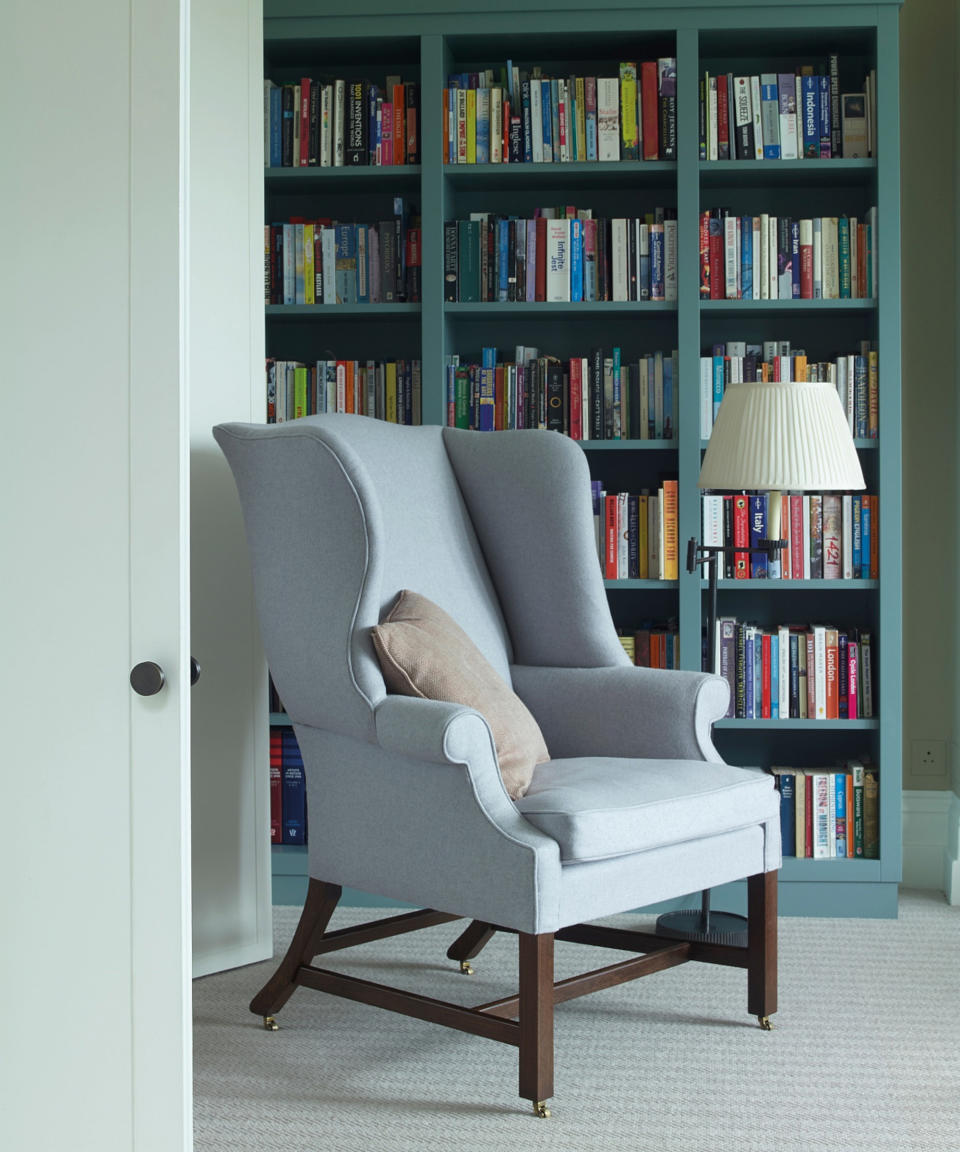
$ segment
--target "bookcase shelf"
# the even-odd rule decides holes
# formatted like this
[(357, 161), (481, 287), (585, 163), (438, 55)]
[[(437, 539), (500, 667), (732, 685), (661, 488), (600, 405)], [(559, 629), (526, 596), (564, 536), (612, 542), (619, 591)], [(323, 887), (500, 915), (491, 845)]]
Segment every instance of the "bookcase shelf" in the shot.
[[(780, 0), (716, 0), (676, 7), (663, 0), (614, 0), (595, 10), (569, 0), (529, 0), (520, 10), (508, 0), (468, 8), (451, 0), (430, 0), (408, 13), (373, 0), (353, 0), (348, 14), (335, 15), (323, 0), (265, 0), (265, 75), (282, 84), (303, 75), (401, 75), (420, 84), (421, 163), (414, 166), (265, 170), (267, 222), (290, 216), (377, 220), (376, 205), (397, 194), (415, 203), (422, 220), (422, 305), (272, 306), (266, 314), (268, 356), (319, 359), (329, 355), (421, 357), (423, 422), (446, 422), (446, 356), (479, 358), (480, 348), (494, 346), (506, 359), (519, 343), (558, 357), (585, 356), (592, 346), (622, 346), (624, 360), (658, 350), (679, 352), (677, 432), (673, 440), (594, 440), (581, 443), (593, 477), (615, 492), (654, 489), (666, 478), (679, 478), (680, 579), (606, 581), (614, 621), (624, 629), (678, 627), (680, 667), (699, 669), (707, 606), (701, 574), (683, 571), (686, 540), (700, 537), (700, 493), (696, 485), (703, 449), (699, 419), (699, 359), (718, 341), (789, 340), (815, 360), (831, 358), (869, 339), (879, 349), (879, 438), (856, 440), (870, 493), (879, 495), (879, 580), (803, 581), (720, 581), (720, 610), (769, 625), (830, 617), (838, 626), (868, 627), (875, 638), (874, 719), (853, 721), (723, 720), (715, 728), (716, 747), (731, 763), (826, 766), (865, 755), (879, 767), (880, 860), (784, 860), (780, 889), (781, 913), (828, 915), (895, 915), (901, 852), (901, 570), (899, 206), (899, 0), (804, 4)], [(514, 64), (556, 75), (614, 75), (618, 61), (653, 59), (666, 54), (677, 58), (677, 160), (595, 163), (447, 164), (440, 112), (441, 94), (449, 74)], [(627, 303), (452, 303), (443, 301), (444, 223), (479, 211), (528, 217), (536, 207), (575, 205), (607, 219), (665, 208), (677, 215), (677, 300)], [(868, 69), (876, 72), (878, 118), (872, 158), (866, 159), (704, 161), (698, 151), (699, 82), (704, 72), (752, 75), (821, 63), (834, 51), (840, 55), (841, 91), (851, 92)], [(725, 204), (732, 211), (801, 217), (877, 209), (878, 289), (876, 299), (700, 300), (698, 267), (700, 211)], [(307, 856), (300, 848), (284, 851), (280, 868), (288, 897)]]

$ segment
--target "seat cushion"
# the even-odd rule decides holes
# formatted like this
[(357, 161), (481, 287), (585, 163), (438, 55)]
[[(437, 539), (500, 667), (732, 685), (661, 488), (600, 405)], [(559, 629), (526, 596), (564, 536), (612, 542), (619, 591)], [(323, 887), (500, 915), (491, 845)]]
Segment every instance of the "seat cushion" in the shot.
[(772, 776), (759, 769), (740, 768), (716, 762), (602, 757), (555, 759), (537, 766), (526, 794), (516, 805), (527, 820), (559, 843), (563, 863), (606, 859), (735, 830), (779, 817), (779, 797)]
[(485, 717), (494, 739), (501, 775), (508, 794), (515, 800), (525, 794), (537, 763), (550, 759), (539, 725), (527, 708), (454, 620), (428, 598), (404, 589), (382, 623), (370, 631), (385, 682), (390, 690), (400, 694), (461, 704), (475, 709)]

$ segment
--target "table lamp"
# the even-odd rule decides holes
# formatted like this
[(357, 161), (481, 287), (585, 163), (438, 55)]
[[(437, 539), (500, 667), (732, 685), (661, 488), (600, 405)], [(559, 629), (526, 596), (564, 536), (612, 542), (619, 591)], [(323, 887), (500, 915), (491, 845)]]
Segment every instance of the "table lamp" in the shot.
[[(697, 482), (700, 490), (844, 491), (865, 488), (860, 461), (835, 384), (823, 382), (750, 382), (729, 383), (719, 408)], [(746, 917), (726, 912), (710, 912), (710, 891), (703, 891), (700, 909), (678, 910), (661, 915), (657, 922), (658, 933), (669, 937), (747, 946)], [(766, 526), (770, 537), (754, 547), (706, 545), (693, 539), (688, 542), (687, 571), (694, 574), (705, 562), (708, 566), (709, 594), (707, 650), (709, 671), (716, 671), (717, 581), (720, 554), (762, 551), (775, 558), (786, 545), (779, 522)]]

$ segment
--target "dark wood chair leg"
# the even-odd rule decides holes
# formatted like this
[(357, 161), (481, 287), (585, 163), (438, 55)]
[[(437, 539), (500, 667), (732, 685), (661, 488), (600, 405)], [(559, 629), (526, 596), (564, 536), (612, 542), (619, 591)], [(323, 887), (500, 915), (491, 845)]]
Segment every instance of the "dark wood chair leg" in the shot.
[(769, 1017), (777, 1011), (777, 919), (778, 905), (777, 870), (750, 876), (748, 880), (748, 1012), (757, 1017), (763, 1029), (770, 1029)]
[(460, 962), (461, 968), (464, 972), (472, 973), (472, 967), (466, 962), (476, 957), (494, 935), (497, 930), (488, 924), (474, 920), (468, 926), (452, 944), (446, 954), (449, 959)]
[(531, 1100), (537, 1116), (550, 1116), (545, 1102), (553, 1095), (554, 934), (533, 934), (519, 933), (519, 1094), (521, 1098)]
[(342, 890), (340, 886), (325, 883), (311, 878), (309, 882), (307, 896), (296, 931), (286, 954), (273, 975), (250, 1002), (250, 1011), (265, 1018), (267, 1028), (275, 1027), (271, 1016), (284, 1005), (297, 987), (295, 977), (299, 967), (310, 962), (316, 953), (320, 941), (341, 896)]

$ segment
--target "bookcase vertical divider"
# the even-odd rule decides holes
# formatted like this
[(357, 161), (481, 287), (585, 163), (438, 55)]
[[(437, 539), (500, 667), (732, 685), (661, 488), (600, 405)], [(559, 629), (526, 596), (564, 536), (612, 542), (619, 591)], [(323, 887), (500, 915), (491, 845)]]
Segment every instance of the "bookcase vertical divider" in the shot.
[(678, 268), (677, 333), (679, 360), (679, 391), (677, 459), (680, 480), (678, 528), (679, 575), (678, 604), (681, 667), (689, 669), (700, 669), (701, 601), (700, 574), (690, 575), (684, 569), (686, 541), (692, 536), (699, 538), (700, 502), (696, 481), (700, 466), (699, 375), (699, 213), (700, 209), (699, 168), (697, 151), (698, 121), (699, 38), (697, 28), (686, 26), (677, 30), (677, 172)]
[(447, 349), (443, 305), (443, 224), (446, 214), (444, 173), (441, 158), (442, 141), (440, 116), (436, 114), (435, 98), (445, 85), (445, 42), (439, 34), (428, 34), (421, 37), (421, 180), (422, 262), (421, 347), (422, 373), (422, 420), (424, 424), (446, 424), (444, 356), (453, 349)]
[[(898, 36), (899, 9), (883, 7), (878, 11), (877, 44), (878, 139), (877, 144), (878, 263), (879, 267), (877, 333), (881, 368), (879, 392), (879, 448), (880, 546), (883, 551), (879, 597), (879, 658), (877, 662), (877, 702), (882, 725), (879, 737), (881, 770), (885, 764), (900, 774), (902, 739), (902, 655), (901, 451), (901, 387), (897, 366), (901, 364), (899, 110), (898, 95), (900, 86)], [(902, 832), (900, 804), (880, 804), (881, 878), (892, 882), (901, 880)]]

